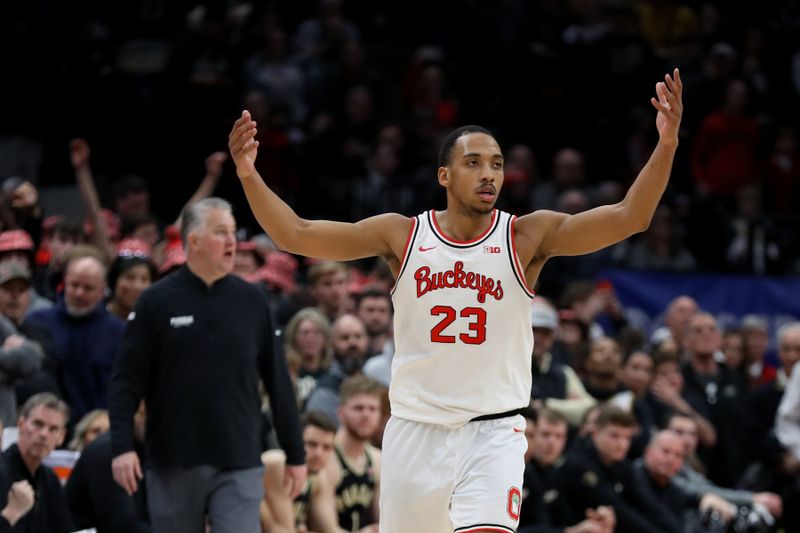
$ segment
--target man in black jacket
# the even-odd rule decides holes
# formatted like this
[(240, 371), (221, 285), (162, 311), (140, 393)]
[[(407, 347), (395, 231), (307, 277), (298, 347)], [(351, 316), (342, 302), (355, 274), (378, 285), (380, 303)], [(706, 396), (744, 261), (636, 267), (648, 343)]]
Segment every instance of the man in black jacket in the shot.
[(0, 532), (33, 532), (66, 533), (73, 530), (62, 487), (55, 473), (41, 463), (55, 448), (63, 443), (69, 412), (69, 407), (52, 393), (40, 393), (29, 398), (21, 409), (17, 427), (19, 431), (18, 441), (6, 450), (0, 459)]
[(616, 531), (634, 533), (645, 532), (673, 533), (650, 521), (650, 512), (658, 508), (658, 503), (640, 490), (633, 475), (632, 467), (626, 458), (631, 442), (636, 422), (631, 413), (609, 404), (600, 407), (592, 435), (587, 439), (577, 441), (567, 454), (564, 464), (559, 468), (558, 475), (564, 480), (566, 497), (575, 516), (580, 516), (583, 510), (600, 506), (612, 506), (616, 515)]
[(277, 345), (268, 301), (256, 287), (231, 274), (236, 245), (235, 224), (229, 203), (218, 198), (207, 198), (187, 208), (182, 217), (181, 234), (187, 257), (186, 266), (147, 289), (140, 297), (128, 321), (113, 372), (109, 402), (111, 425), (114, 479), (133, 495), (143, 474), (134, 446), (133, 416), (140, 400), (144, 398), (148, 415), (146, 433), (148, 508), (154, 533), (202, 531), (206, 514), (215, 533), (259, 533), (259, 506), (263, 496), (260, 436), (261, 420), (258, 384), (259, 374), (268, 393), (277, 432), (287, 455), (286, 477), (294, 496), (302, 489), (306, 475), (300, 426), (286, 362)]
[[(147, 509), (145, 480), (132, 496), (128, 495), (122, 487), (115, 482), (112, 476), (112, 450), (110, 433), (106, 432), (98, 437), (85, 448), (73, 469), (65, 487), (67, 502), (75, 527), (83, 529), (96, 528), (98, 533), (151, 533)], [(143, 450), (146, 414), (143, 401), (134, 418), (135, 450), (142, 460), (142, 464), (146, 464)]]

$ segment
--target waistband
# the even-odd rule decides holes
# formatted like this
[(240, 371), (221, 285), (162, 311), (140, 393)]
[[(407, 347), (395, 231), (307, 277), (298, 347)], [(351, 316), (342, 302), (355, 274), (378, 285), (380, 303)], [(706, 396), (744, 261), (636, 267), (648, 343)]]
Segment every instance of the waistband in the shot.
[(470, 422), (481, 421), (494, 420), (518, 415), (522, 413), (522, 408), (499, 413), (491, 414), (479, 416), (474, 418), (470, 420)]

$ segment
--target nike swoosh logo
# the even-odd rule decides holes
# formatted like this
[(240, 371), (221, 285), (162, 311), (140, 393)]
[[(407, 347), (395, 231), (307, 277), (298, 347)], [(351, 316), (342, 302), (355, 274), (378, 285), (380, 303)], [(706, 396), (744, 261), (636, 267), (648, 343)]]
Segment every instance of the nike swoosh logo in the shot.
[(524, 429), (517, 428), (513, 428), (513, 431), (516, 433), (520, 433), (524, 432)]
[(419, 249), (420, 252), (426, 252), (431, 250), (437, 247), (436, 244), (435, 246), (427, 247), (420, 246)]

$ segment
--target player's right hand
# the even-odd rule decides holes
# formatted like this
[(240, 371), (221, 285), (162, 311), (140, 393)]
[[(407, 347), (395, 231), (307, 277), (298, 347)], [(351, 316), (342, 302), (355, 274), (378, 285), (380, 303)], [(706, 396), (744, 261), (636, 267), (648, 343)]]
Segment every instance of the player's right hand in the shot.
[(133, 495), (138, 489), (138, 483), (143, 477), (140, 462), (138, 456), (133, 450), (122, 454), (114, 458), (112, 462), (112, 474), (114, 479), (129, 495)]
[(240, 179), (245, 179), (251, 176), (255, 171), (255, 162), (257, 155), (257, 149), (259, 144), (255, 137), (257, 133), (256, 123), (252, 118), (249, 111), (244, 110), (241, 116), (234, 124), (229, 137), (229, 149), (237, 170), (237, 174)]

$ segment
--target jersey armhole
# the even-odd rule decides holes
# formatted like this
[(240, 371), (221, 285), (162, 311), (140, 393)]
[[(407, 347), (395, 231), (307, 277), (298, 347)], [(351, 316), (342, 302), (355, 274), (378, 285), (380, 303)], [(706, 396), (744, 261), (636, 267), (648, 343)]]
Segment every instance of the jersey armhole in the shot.
[(528, 287), (525, 277), (524, 270), (521, 265), (516, 249), (514, 226), (517, 217), (512, 215), (509, 220), (506, 238), (507, 237), (508, 244), (507, 248), (512, 269), (519, 284), (528, 297), (534, 298), (535, 292), (532, 288)]
[(409, 231), (402, 258), (399, 272), (394, 284), (389, 293), (393, 295), (398, 285), (408, 263), (412, 250), (412, 245), (418, 232), (419, 220), (417, 216), (412, 219), (412, 225)]

